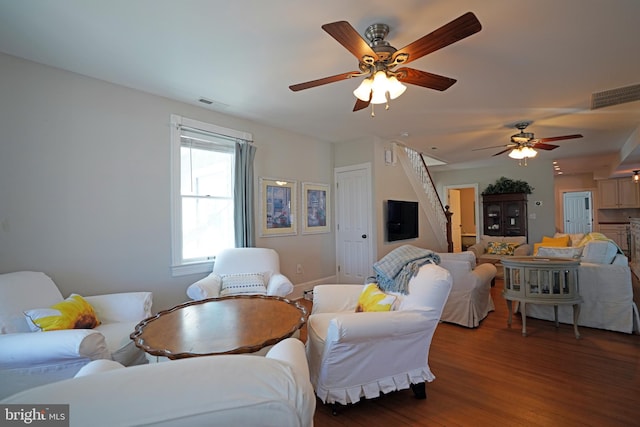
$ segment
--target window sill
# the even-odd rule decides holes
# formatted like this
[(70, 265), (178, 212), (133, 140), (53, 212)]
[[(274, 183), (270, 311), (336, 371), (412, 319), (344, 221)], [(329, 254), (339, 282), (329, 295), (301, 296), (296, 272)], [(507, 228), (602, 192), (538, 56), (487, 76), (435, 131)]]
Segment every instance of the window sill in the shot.
[(190, 275), (194, 274), (209, 273), (212, 271), (213, 265), (213, 260), (210, 261), (202, 262), (171, 266), (172, 277), (174, 277)]

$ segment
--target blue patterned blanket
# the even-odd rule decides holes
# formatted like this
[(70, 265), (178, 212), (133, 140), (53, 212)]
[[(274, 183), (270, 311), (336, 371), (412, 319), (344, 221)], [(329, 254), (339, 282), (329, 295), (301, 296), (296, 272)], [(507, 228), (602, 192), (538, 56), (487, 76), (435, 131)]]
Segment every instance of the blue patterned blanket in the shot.
[(372, 266), (377, 276), (368, 278), (367, 283), (377, 281), (379, 287), (383, 290), (389, 292), (399, 292), (403, 294), (408, 294), (408, 284), (410, 279), (416, 275), (420, 267), (429, 262), (435, 264), (440, 264), (440, 257), (434, 252), (430, 250), (416, 247), (411, 245), (404, 245), (393, 250), (378, 261)]

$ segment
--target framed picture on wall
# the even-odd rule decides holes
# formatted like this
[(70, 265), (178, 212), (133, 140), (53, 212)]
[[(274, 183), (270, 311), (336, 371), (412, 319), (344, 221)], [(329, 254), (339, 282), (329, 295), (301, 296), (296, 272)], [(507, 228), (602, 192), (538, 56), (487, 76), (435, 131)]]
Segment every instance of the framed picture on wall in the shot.
[(326, 233), (331, 231), (330, 224), (330, 198), (329, 185), (303, 182), (302, 187), (302, 234)]
[(292, 180), (282, 179), (275, 179), (260, 177), (260, 199), (261, 203), (260, 226), (260, 236), (265, 237), (276, 236), (297, 235), (297, 227), (295, 214), (297, 210), (296, 200), (297, 190), (297, 182)]

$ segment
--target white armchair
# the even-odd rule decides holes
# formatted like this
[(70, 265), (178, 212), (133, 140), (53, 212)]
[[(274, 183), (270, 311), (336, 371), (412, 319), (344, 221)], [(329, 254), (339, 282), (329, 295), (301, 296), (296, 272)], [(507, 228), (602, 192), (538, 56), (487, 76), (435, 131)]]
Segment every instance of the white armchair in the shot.
[[(223, 251), (216, 256), (212, 273), (189, 286), (186, 291), (189, 298), (196, 300), (224, 296), (225, 278), (233, 276), (243, 275), (247, 276), (251, 273), (257, 273), (262, 276), (258, 279), (264, 284), (264, 289), (260, 290), (255, 286), (256, 277), (250, 278), (254, 281), (251, 288), (246, 288), (245, 293), (263, 293), (267, 295), (285, 297), (293, 291), (293, 285), (287, 277), (280, 273), (279, 255), (275, 250), (267, 248), (231, 248)], [(225, 295), (237, 294), (237, 292), (229, 292)]]
[(248, 355), (222, 355), (187, 358), (169, 362), (124, 368), (115, 362), (99, 361), (91, 362), (74, 378), (33, 388), (0, 400), (1, 404), (70, 404), (70, 426), (110, 427), (117, 426), (239, 426), (312, 427), (316, 403), (309, 377), (309, 372), (303, 343), (290, 337), (278, 343), (263, 357)]
[(441, 321), (452, 323), (471, 328), (477, 327), (480, 323), (495, 307), (490, 291), (492, 282), (496, 276), (497, 270), (494, 265), (488, 263), (477, 265), (474, 253), (470, 251), (456, 253), (438, 253), (441, 259), (440, 266), (446, 269), (451, 273), (453, 280), (453, 285), (441, 317)]
[(319, 285), (315, 287), (312, 312), (308, 320), (307, 354), (312, 382), (317, 396), (325, 403), (353, 404), (363, 398), (375, 398), (380, 394), (411, 387), (418, 398), (426, 397), (424, 382), (431, 382), (435, 377), (429, 368), (428, 359), (430, 344), (452, 284), (452, 278), (448, 271), (436, 265), (428, 264), (421, 267), (417, 275), (409, 281), (409, 295), (399, 295), (399, 304), (397, 310), (385, 312), (355, 312), (363, 285)]
[(73, 329), (42, 332), (32, 332), (23, 312), (36, 308), (46, 308), (63, 301), (63, 297), (53, 281), (43, 273), (23, 271), (14, 273), (0, 274), (0, 398), (31, 387), (73, 377), (80, 368), (92, 360), (101, 359), (113, 359), (126, 366), (147, 363), (144, 354), (128, 337), (138, 322), (151, 315), (152, 294), (148, 292), (134, 292), (84, 297), (92, 306), (102, 324), (92, 329)]

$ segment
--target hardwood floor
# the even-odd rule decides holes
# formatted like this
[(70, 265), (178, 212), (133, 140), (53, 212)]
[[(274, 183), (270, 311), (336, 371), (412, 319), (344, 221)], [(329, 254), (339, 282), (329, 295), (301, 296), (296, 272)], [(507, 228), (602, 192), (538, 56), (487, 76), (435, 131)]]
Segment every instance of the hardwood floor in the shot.
[(623, 426), (640, 425), (640, 336), (580, 327), (582, 338), (576, 341), (571, 325), (561, 324), (557, 330), (552, 322), (527, 318), (528, 337), (522, 337), (520, 316), (515, 316), (512, 330), (506, 326), (507, 308), (501, 295), (502, 281), (497, 281), (492, 293), (496, 309), (475, 330), (441, 322), (437, 329), (430, 350), (429, 363), (437, 379), (427, 385), (427, 400), (415, 400), (410, 389), (396, 392), (342, 408), (337, 416), (332, 415), (330, 406), (318, 402), (314, 421), (316, 427), (351, 426), (574, 426)]

